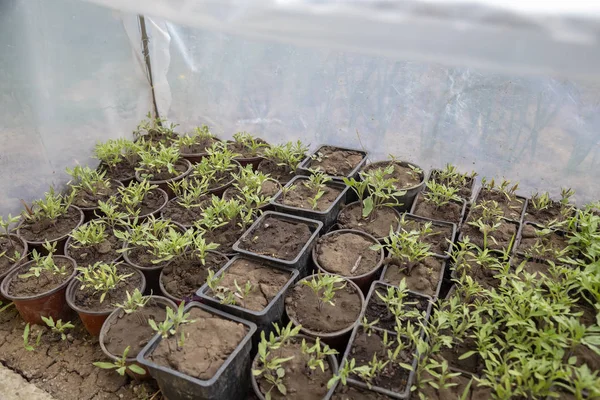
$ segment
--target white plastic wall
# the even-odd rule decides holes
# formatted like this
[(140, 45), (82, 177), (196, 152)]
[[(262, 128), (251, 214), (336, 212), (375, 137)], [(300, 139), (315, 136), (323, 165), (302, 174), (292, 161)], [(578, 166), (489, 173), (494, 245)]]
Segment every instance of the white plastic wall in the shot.
[[(20, 212), (20, 198), (28, 202), (43, 195), (51, 184), (59, 187), (69, 179), (63, 168), (79, 163), (95, 163), (90, 158), (94, 144), (98, 141), (130, 134), (140, 120), (151, 108), (151, 92), (140, 62), (141, 41), (134, 38), (139, 32), (136, 15), (126, 15), (99, 6), (72, 0), (49, 1), (39, 0), (2, 0), (0, 7), (0, 215)], [(125, 26), (133, 39), (131, 43)]]

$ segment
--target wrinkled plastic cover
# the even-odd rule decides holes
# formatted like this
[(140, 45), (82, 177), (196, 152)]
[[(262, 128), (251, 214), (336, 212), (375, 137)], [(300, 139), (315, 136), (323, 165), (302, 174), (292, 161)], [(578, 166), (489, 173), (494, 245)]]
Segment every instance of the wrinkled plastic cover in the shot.
[(58, 189), (70, 178), (63, 172), (66, 166), (89, 163), (95, 166), (97, 161), (90, 158), (96, 141), (129, 135), (143, 117), (151, 108), (151, 91), (138, 57), (141, 53), (137, 17), (79, 1), (8, 0), (0, 2), (0, 118), (0, 214), (17, 213), (22, 209), (20, 198), (27, 202), (40, 197), (54, 184)]

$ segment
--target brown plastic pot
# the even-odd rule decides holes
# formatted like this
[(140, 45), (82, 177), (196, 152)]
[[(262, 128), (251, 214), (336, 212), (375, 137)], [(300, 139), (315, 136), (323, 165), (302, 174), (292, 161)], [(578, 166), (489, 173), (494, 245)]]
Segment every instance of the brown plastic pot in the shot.
[(65, 320), (68, 315), (70, 310), (65, 299), (65, 293), (69, 284), (77, 273), (77, 264), (72, 258), (64, 256), (54, 256), (54, 258), (60, 258), (69, 261), (73, 267), (73, 271), (69, 277), (57, 287), (50, 291), (32, 296), (21, 297), (12, 295), (9, 292), (10, 283), (17, 275), (26, 272), (34, 262), (34, 260), (24, 264), (18, 268), (14, 268), (6, 277), (0, 286), (0, 290), (5, 298), (13, 302), (23, 320), (27, 323), (44, 325), (42, 317), (51, 317), (55, 320), (61, 319)]
[[(359, 287), (355, 283), (350, 280), (345, 278), (347, 285), (354, 287), (361, 301), (361, 311), (355, 322), (347, 327), (335, 332), (323, 333), (314, 331), (304, 326), (301, 327), (300, 332), (312, 338), (319, 338), (330, 346), (338, 349), (338, 351), (343, 352), (347, 344), (353, 330), (359, 322), (365, 306), (365, 299), (363, 294)], [(285, 309), (287, 317), (294, 326), (302, 326), (294, 317), (290, 316), (288, 301), (285, 301)], [(296, 283), (296, 285), (300, 285), (303, 280), (311, 279), (314, 275), (309, 275)]]
[[(107, 311), (92, 311), (83, 309), (75, 304), (74, 299), (74, 293), (78, 288), (80, 284), (79, 280), (73, 279), (67, 288), (66, 293), (66, 301), (70, 308), (76, 311), (84, 326), (91, 336), (99, 336), (103, 323), (116, 307)], [(140, 275), (141, 279), (141, 283), (138, 289), (142, 292), (144, 291), (146, 284), (145, 278), (143, 274), (132, 266), (128, 266), (134, 271)]]
[[(109, 352), (105, 344), (108, 329), (112, 321), (122, 316), (125, 312), (122, 308), (117, 308), (109, 315), (103, 323), (99, 336), (99, 342), (102, 352), (112, 361), (117, 361), (121, 359), (121, 356), (116, 356)], [(151, 378), (149, 371), (146, 367), (136, 362), (137, 353), (135, 355), (126, 358), (126, 365), (130, 365), (135, 364), (146, 371), (146, 375), (141, 375), (133, 372), (128, 369), (125, 371), (131, 378), (137, 381), (146, 380)], [(153, 296), (145, 296), (151, 298), (150, 302), (154, 302), (155, 304), (162, 305), (166, 308), (171, 307), (174, 311), (177, 307), (174, 302), (164, 297), (152, 295)]]
[[(20, 242), (23, 248), (22, 254), (20, 259), (16, 262), (3, 273), (0, 274), (0, 285), (7, 275), (16, 268), (26, 262), (28, 255), (28, 244), (24, 239), (19, 236), (12, 234), (8, 235), (14, 240)], [(0, 301), (4, 302), (8, 300), (0, 294)], [(0, 235), (1, 237), (6, 235)]]
[[(379, 250), (380, 255), (377, 263), (372, 270), (364, 274), (355, 276), (341, 276), (355, 283), (361, 290), (363, 294), (368, 292), (372, 282), (378, 279), (381, 273), (381, 268), (383, 264), (384, 256), (383, 248)], [(373, 236), (361, 231), (349, 229), (343, 229), (330, 232), (322, 236), (312, 250), (312, 259), (314, 264), (320, 272), (332, 274), (333, 272), (326, 269), (318, 262), (317, 251), (320, 245), (320, 239), (329, 236), (334, 236), (346, 233), (356, 234), (364, 237), (371, 241), (375, 245), (379, 244), (378, 240)]]
[(169, 184), (175, 182), (179, 181), (183, 179), (191, 173), (192, 169), (192, 165), (188, 159), (183, 158), (177, 161), (185, 164), (187, 168), (185, 172), (175, 177), (165, 180), (159, 180), (145, 179), (141, 177), (140, 171), (136, 171), (135, 177), (138, 182), (142, 182), (146, 180), (152, 185), (156, 185), (165, 192), (168, 194), (168, 200), (176, 196), (169, 186)]
[[(64, 255), (65, 245), (67, 239), (72, 232), (72, 231), (57, 238), (47, 241), (50, 243), (56, 243), (56, 250), (53, 255)], [(29, 251), (35, 250), (43, 255), (47, 255), (48, 253), (43, 246), (46, 241), (46, 239), (39, 241), (30, 241), (23, 238), (27, 242)], [(78, 223), (73, 229), (74, 230), (83, 224), (85, 217), (83, 211), (79, 208), (75, 206), (69, 207), (72, 208), (79, 212), (80, 216), (80, 219)], [(22, 226), (25, 222), (23, 219), (18, 226), (16, 231), (18, 236), (20, 236), (20, 230)]]

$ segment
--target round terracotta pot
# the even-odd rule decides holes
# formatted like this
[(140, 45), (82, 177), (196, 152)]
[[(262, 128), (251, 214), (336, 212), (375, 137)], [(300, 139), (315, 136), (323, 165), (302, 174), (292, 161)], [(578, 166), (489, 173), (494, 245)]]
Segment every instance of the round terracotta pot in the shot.
[[(347, 327), (335, 332), (323, 333), (314, 331), (302, 325), (300, 332), (310, 337), (314, 338), (318, 337), (323, 341), (332, 347), (335, 348), (342, 353), (345, 349), (353, 329), (359, 323), (362, 312), (361, 311), (357, 317), (356, 321)], [(364, 310), (365, 304), (365, 299), (363, 294), (359, 287), (355, 283), (348, 279), (344, 278), (348, 286), (353, 286), (360, 299), (361, 309)], [(287, 316), (294, 326), (299, 326), (301, 325), (295, 318), (290, 315), (288, 303), (286, 300), (285, 305), (285, 310)], [(299, 285), (301, 281), (310, 279), (314, 275), (310, 275), (295, 283)]]
[[(120, 308), (116, 308), (105, 320), (102, 325), (99, 336), (99, 343), (103, 353), (112, 361), (116, 361), (120, 360), (121, 356), (116, 356), (109, 352), (105, 344), (107, 333), (111, 322), (117, 318), (121, 317), (125, 312)], [(131, 378), (137, 381), (150, 379), (151, 377), (147, 368), (136, 362), (137, 354), (126, 358), (127, 365), (135, 364), (146, 371), (145, 375), (136, 374), (128, 369), (125, 371)], [(153, 296), (145, 296), (151, 298), (150, 301), (156, 304), (163, 305), (165, 308), (170, 307), (175, 311), (177, 307), (173, 301), (164, 297), (151, 295)]]
[[(377, 264), (368, 272), (361, 275), (351, 276), (346, 276), (340, 275), (356, 284), (361, 290), (363, 294), (368, 292), (373, 281), (379, 279), (384, 258), (384, 253), (383, 249), (379, 249), (379, 258)], [(377, 239), (371, 235), (361, 231), (349, 229), (342, 229), (340, 230), (333, 231), (324, 235), (319, 239), (330, 236), (334, 236), (346, 233), (350, 233), (362, 236), (373, 243), (373, 245), (377, 245), (379, 243)], [(318, 261), (317, 252), (320, 245), (318, 241), (312, 250), (312, 259), (314, 264), (320, 272), (324, 273), (333, 274), (334, 272), (326, 270)]]
[[(0, 274), (0, 285), (7, 275), (17, 267), (27, 261), (28, 253), (28, 243), (24, 239), (19, 236), (10, 233), (10, 237), (14, 240), (19, 242), (23, 248), (22, 254), (19, 260), (16, 262), (3, 273)], [(0, 294), (0, 301), (4, 302), (8, 300)], [(0, 235), (1, 237), (5, 235)]]
[[(57, 242), (56, 248), (55, 255), (64, 255), (64, 250), (67, 239), (72, 231), (52, 240), (48, 240), (48, 242), (53, 243)], [(23, 239), (27, 242), (29, 251), (36, 249), (41, 255), (47, 255), (48, 253), (43, 246), (46, 240), (36, 241), (30, 241), (24, 238)], [(80, 219), (77, 225), (72, 230), (76, 229), (84, 223), (85, 217), (83, 211), (79, 208), (75, 206), (69, 207), (75, 209), (80, 215)], [(23, 219), (18, 226), (16, 231), (18, 236), (22, 226), (26, 222)]]
[[(102, 326), (102, 325), (107, 318), (116, 308), (106, 311), (92, 311), (83, 309), (74, 303), (74, 292), (79, 288), (80, 283), (77, 279), (73, 279), (67, 288), (66, 293), (66, 301), (70, 308), (76, 311), (84, 326), (91, 336), (99, 336)], [(144, 291), (146, 284), (145, 278), (143, 274), (133, 267), (129, 266), (130, 268), (141, 276), (141, 283), (138, 289), (142, 292)]]
[(77, 264), (72, 258), (64, 256), (55, 256), (53, 257), (68, 260), (73, 266), (73, 270), (70, 276), (61, 284), (57, 287), (49, 291), (32, 296), (22, 297), (11, 295), (9, 292), (10, 283), (17, 275), (26, 272), (34, 262), (34, 260), (24, 264), (18, 268), (14, 268), (6, 277), (0, 286), (0, 290), (6, 299), (13, 301), (20, 315), (26, 323), (45, 325), (41, 317), (52, 317), (55, 321), (59, 319), (65, 320), (68, 315), (70, 310), (66, 302), (65, 293), (69, 284), (77, 273)]
[(187, 167), (186, 171), (179, 175), (175, 177), (165, 180), (158, 180), (145, 179), (141, 177), (140, 171), (136, 171), (135, 177), (138, 182), (142, 182), (146, 180), (152, 185), (156, 185), (165, 192), (168, 194), (168, 200), (176, 196), (169, 186), (169, 183), (175, 182), (179, 181), (183, 179), (191, 173), (193, 167), (189, 160), (183, 158), (178, 161), (185, 163), (186, 167)]

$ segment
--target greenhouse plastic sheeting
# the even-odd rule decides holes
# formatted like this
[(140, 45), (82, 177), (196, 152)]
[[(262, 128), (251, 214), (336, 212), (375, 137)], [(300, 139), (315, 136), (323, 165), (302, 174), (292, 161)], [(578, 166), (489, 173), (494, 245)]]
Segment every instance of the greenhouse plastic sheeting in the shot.
[(136, 15), (126, 15), (98, 6), (77, 1), (5, 0), (0, 2), (0, 118), (0, 215), (21, 210), (20, 198), (28, 202), (43, 195), (51, 184), (59, 187), (69, 179), (63, 170), (78, 163), (94, 163), (90, 158), (94, 144), (98, 141), (130, 134), (136, 125), (151, 108), (151, 91), (141, 64), (141, 41), (134, 36), (140, 36)]
[(181, 125), (182, 132), (207, 123), (215, 133), (229, 139), (235, 131), (246, 130), (274, 143), (300, 139), (315, 148), (320, 142), (369, 150), (371, 160), (381, 160), (392, 154), (428, 169), (452, 162), (465, 171), (474, 170), (487, 177), (505, 177), (521, 182), (521, 194), (528, 195), (533, 190), (549, 190), (556, 196), (561, 186), (577, 189), (576, 201), (580, 202), (600, 198), (600, 189), (596, 181), (599, 162), (600, 85), (538, 76), (505, 75), (471, 68), (451, 68), (440, 65), (393, 60), (367, 55), (282, 44), (181, 26), (153, 18), (150, 32), (154, 50), (153, 61), (160, 53), (160, 68), (155, 69), (155, 79), (161, 84), (157, 94), (160, 114)]

